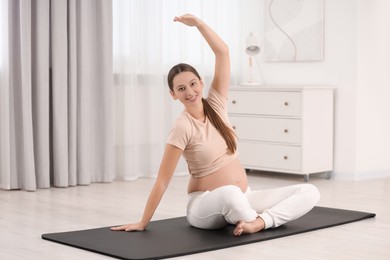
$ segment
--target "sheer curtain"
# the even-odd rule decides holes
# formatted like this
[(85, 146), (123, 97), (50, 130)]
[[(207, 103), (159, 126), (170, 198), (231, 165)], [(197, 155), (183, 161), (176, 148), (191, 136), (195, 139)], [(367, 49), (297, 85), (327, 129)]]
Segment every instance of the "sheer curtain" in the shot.
[(8, 151), (10, 151), (9, 142), (6, 141), (10, 135), (10, 131), (9, 127), (3, 127), (3, 120), (9, 122), (9, 87), (8, 89), (9, 81), (8, 70), (9, 50), (8, 45), (6, 39), (6, 35), (8, 35), (8, 0), (0, 0), (0, 183), (1, 187), (0, 188), (9, 187), (10, 177), (8, 174), (4, 174), (9, 170), (9, 158)]
[[(214, 64), (214, 56), (207, 44), (196, 29), (172, 22), (174, 17), (186, 13), (191, 13), (200, 17), (205, 21), (226, 41), (230, 48), (232, 63), (232, 82), (237, 81), (242, 53), (243, 40), (239, 37), (240, 21), (240, 1), (232, 0), (227, 1), (221, 0), (186, 1), (180, 0), (163, 1), (157, 0), (113, 0), (113, 25), (114, 75), (116, 106), (116, 158), (117, 176), (122, 179), (133, 180), (143, 176), (152, 176), (157, 174), (166, 139), (172, 123), (183, 109), (181, 102), (172, 100), (166, 81), (166, 75), (171, 67), (180, 62), (185, 62), (193, 65), (198, 70), (205, 82), (207, 91), (212, 76)], [(176, 174), (186, 173), (187, 169), (185, 162), (180, 161)]]
[(112, 2), (104, 0), (37, 0), (33, 1), (13, 0), (0, 0), (0, 189), (21, 189), (33, 191), (37, 188), (46, 188), (52, 186), (63, 187), (88, 184), (92, 182), (110, 182), (115, 178), (114, 167), (113, 85), (112, 68)]

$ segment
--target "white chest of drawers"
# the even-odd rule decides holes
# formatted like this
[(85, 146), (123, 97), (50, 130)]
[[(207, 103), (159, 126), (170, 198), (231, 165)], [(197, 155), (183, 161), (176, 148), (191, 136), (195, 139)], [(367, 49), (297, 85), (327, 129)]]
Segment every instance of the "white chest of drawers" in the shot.
[(310, 87), (256, 86), (251, 87), (245, 86), (234, 86), (230, 88), (228, 104), (229, 119), (239, 139), (238, 147), (240, 161), (246, 169), (251, 169), (275, 172), (281, 172), (304, 175), (306, 182), (309, 178), (309, 174), (320, 172), (330, 172), (333, 168), (333, 87), (315, 86)]

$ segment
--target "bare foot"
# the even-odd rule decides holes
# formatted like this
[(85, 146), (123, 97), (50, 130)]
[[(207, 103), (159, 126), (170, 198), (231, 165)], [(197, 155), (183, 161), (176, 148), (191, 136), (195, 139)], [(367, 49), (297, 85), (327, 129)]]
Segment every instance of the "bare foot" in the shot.
[(236, 227), (233, 232), (235, 236), (239, 236), (243, 234), (244, 233), (255, 233), (260, 231), (265, 228), (265, 224), (262, 218), (258, 217), (252, 222), (247, 222), (241, 221), (236, 224)]

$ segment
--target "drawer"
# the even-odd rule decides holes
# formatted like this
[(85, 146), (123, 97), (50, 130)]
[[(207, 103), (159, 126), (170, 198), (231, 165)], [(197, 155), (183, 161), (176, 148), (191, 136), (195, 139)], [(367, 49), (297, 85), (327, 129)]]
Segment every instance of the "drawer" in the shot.
[(288, 146), (268, 144), (258, 143), (252, 143), (241, 141), (243, 142), (239, 142), (239, 157), (244, 167), (249, 168), (253, 167), (256, 168), (266, 168), (290, 171), (301, 171), (301, 147), (297, 146)]
[(232, 125), (235, 130), (237, 135), (240, 140), (249, 140), (282, 143), (301, 144), (301, 119), (289, 119), (267, 118), (258, 117), (242, 116), (235, 116), (230, 115), (229, 119)]
[(301, 114), (301, 92), (277, 92), (255, 91), (251, 92), (247, 91), (229, 91), (228, 109), (229, 113), (250, 114), (267, 115), (290, 116), (294, 116), (299, 117)]

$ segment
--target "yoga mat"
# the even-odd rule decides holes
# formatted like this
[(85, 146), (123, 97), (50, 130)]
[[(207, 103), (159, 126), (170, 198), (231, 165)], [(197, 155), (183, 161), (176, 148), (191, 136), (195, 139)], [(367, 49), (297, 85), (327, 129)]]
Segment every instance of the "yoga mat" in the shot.
[(371, 213), (323, 207), (315, 207), (310, 212), (298, 219), (277, 228), (269, 229), (253, 234), (244, 234), (239, 237), (233, 236), (234, 225), (229, 225), (221, 229), (215, 230), (202, 230), (190, 226), (185, 217), (181, 217), (151, 222), (146, 231), (138, 232), (112, 231), (107, 227), (77, 231), (43, 234), (42, 238), (48, 240), (117, 258), (124, 259), (160, 259), (198, 253), (207, 251), (214, 250), (283, 237), (348, 223), (361, 220), (368, 218), (375, 217), (375, 214)]

